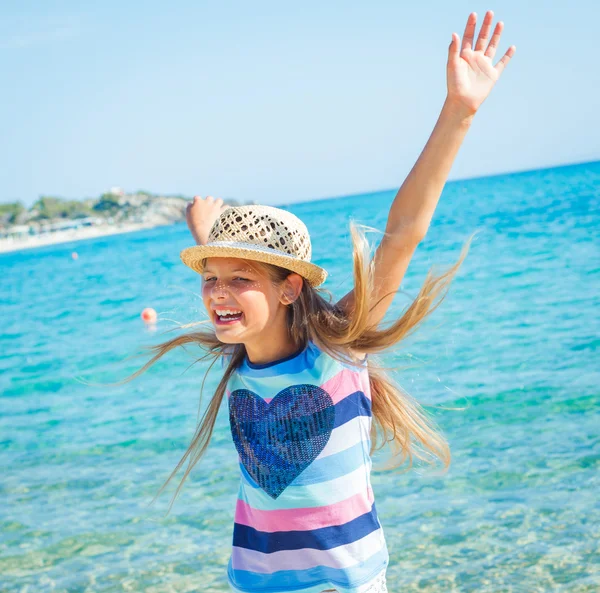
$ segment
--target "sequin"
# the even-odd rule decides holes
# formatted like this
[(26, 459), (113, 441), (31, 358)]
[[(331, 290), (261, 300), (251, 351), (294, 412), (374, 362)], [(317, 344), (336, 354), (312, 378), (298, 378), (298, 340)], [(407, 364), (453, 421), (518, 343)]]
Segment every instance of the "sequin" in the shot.
[(315, 460), (328, 442), (334, 425), (335, 409), (331, 396), (320, 387), (308, 383), (288, 387), (277, 394), (270, 403), (266, 403), (261, 397), (249, 390), (241, 389), (232, 392), (229, 399), (229, 413), (232, 436), (241, 461), (248, 473), (265, 492), (275, 499)]

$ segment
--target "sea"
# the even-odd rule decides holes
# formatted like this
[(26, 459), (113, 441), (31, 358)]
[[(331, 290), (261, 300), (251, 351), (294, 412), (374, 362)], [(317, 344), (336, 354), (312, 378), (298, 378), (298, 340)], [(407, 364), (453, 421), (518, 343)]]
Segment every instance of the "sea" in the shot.
[[(552, 168), (447, 182), (427, 235), (418, 247), (384, 323), (399, 317), (414, 299), (429, 270), (439, 274), (456, 262), (466, 241), (475, 233), (467, 256), (440, 305), (410, 337), (382, 355), (396, 382), (422, 404), (449, 443), (452, 459), (448, 471), (417, 463), (410, 469), (385, 470), (386, 449), (375, 453), (372, 480), (377, 507), (391, 556), (387, 576), (389, 593), (599, 592), (600, 583), (600, 161)], [(184, 222), (172, 226), (0, 254), (0, 590), (4, 593), (91, 592), (212, 593), (228, 591), (226, 576), (239, 474), (237, 458), (223, 407), (207, 455), (195, 465), (168, 513), (187, 461), (158, 497), (154, 498), (179, 463), (194, 434), (199, 417), (218, 382), (218, 371), (210, 370), (201, 396), (207, 365), (198, 346), (185, 346), (169, 353), (130, 382), (122, 382), (151, 358), (151, 346), (188, 331), (207, 317), (200, 298), (200, 277), (180, 262), (179, 252), (194, 243)], [(338, 299), (352, 286), (350, 223), (363, 224), (374, 249), (380, 240), (396, 189), (285, 205), (306, 223), (313, 241), (313, 260), (330, 272), (324, 288)], [(147, 306), (157, 310), (157, 324), (146, 325), (139, 314)]]

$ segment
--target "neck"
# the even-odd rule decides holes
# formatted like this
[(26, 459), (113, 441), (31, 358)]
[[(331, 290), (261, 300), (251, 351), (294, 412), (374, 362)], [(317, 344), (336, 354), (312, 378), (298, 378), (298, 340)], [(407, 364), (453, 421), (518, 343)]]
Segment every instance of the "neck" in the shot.
[(285, 358), (294, 354), (300, 349), (301, 345), (289, 340), (288, 341), (280, 344), (272, 343), (264, 343), (258, 346), (247, 344), (245, 344), (246, 352), (249, 361), (253, 364), (261, 365), (263, 364), (267, 364), (280, 359)]
[(248, 360), (253, 364), (267, 364), (289, 356), (297, 352), (300, 348), (302, 344), (297, 343), (291, 338), (287, 320), (287, 311), (282, 307), (278, 313), (265, 328), (261, 333), (252, 340), (244, 343)]

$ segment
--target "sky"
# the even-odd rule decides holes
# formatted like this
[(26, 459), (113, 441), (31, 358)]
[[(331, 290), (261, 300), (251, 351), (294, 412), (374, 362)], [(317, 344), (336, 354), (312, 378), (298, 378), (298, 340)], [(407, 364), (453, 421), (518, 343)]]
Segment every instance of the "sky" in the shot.
[(20, 201), (29, 207), (42, 194), (74, 199), (97, 197), (115, 185), (131, 192), (141, 189), (163, 194), (210, 195), (269, 204), (281, 204), (399, 187), (421, 152), (435, 124), (445, 98), (447, 53), (452, 31), (462, 35), (468, 13), (476, 11), (480, 22), (489, 8), (506, 24), (495, 62), (512, 43), (518, 50), (475, 118), (451, 171), (451, 180), (600, 159), (600, 77), (597, 24), (600, 20), (600, 4), (591, 0), (552, 3), (539, 0), (496, 0), (495, 4), (461, 0), (406, 3), (399, 0), (274, 2), (140, 1), (2, 0), (0, 7), (0, 202)]

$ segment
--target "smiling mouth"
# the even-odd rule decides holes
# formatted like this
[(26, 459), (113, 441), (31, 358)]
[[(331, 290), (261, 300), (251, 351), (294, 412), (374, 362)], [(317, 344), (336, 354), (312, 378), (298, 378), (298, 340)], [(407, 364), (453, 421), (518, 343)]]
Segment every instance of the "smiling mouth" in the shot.
[(225, 310), (221, 311), (214, 311), (216, 325), (230, 325), (236, 322), (240, 321), (243, 316), (242, 312), (238, 310)]

